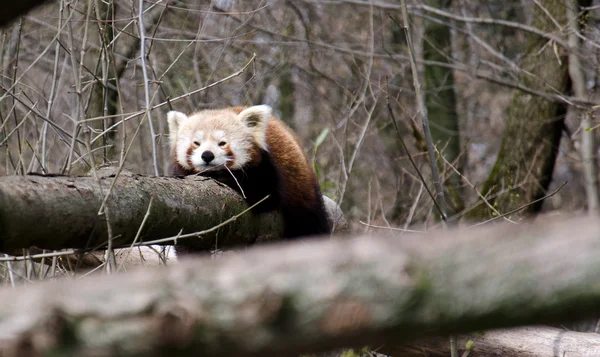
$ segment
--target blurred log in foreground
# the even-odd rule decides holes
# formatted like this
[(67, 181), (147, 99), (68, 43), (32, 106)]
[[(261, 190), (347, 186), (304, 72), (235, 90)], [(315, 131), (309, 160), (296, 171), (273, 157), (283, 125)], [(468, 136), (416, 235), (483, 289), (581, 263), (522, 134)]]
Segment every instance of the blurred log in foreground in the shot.
[(477, 229), (440, 232), (428, 236), (376, 237), (303, 241), (261, 247), (216, 260), (200, 259), (187, 261), (161, 269), (152, 269), (61, 283), (43, 283), (25, 288), (0, 290), (0, 344), (5, 356), (19, 355), (24, 347), (34, 356), (52, 352), (81, 356), (139, 355), (164, 356), (177, 352), (210, 356), (251, 356), (288, 355), (355, 346), (385, 346), (428, 336), (475, 331), (519, 325), (574, 320), (600, 314), (600, 222), (596, 219), (574, 219), (561, 222), (541, 222), (534, 225), (484, 227)]

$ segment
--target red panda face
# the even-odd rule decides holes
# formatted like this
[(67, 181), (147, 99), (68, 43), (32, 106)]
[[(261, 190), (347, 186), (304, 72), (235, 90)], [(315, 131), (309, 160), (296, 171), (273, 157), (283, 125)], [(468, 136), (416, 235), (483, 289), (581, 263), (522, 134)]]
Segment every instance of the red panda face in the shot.
[(206, 110), (195, 113), (188, 117), (182, 113), (172, 111), (168, 113), (170, 143), (172, 154), (177, 162), (186, 169), (198, 172), (220, 170), (227, 168), (240, 169), (249, 163), (252, 159), (252, 153), (259, 149), (267, 150), (266, 139), (266, 130), (268, 121), (271, 115), (271, 107), (260, 105), (245, 109), (238, 114), (233, 109)]
[(186, 152), (187, 158), (191, 166), (201, 171), (224, 166), (233, 167), (237, 165), (233, 151), (232, 152), (230, 143), (224, 130), (206, 128), (205, 130), (197, 130), (192, 136), (192, 142), (189, 148)]

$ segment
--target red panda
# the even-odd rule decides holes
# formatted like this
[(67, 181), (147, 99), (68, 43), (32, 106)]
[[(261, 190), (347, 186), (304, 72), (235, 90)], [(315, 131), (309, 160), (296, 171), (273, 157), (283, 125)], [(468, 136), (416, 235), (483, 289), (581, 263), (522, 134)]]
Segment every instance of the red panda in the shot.
[(196, 174), (214, 178), (244, 195), (248, 204), (252, 205), (269, 195), (271, 196), (254, 208), (255, 213), (280, 210), (283, 216), (284, 228), (283, 237), (290, 239), (300, 237), (330, 233), (331, 229), (316, 176), (310, 165), (299, 140), (293, 132), (281, 121), (272, 116), (270, 107), (266, 105), (259, 105), (246, 108), (240, 107), (200, 111), (188, 116), (180, 112), (173, 111), (167, 112), (171, 153), (174, 160), (174, 175), (185, 175)]

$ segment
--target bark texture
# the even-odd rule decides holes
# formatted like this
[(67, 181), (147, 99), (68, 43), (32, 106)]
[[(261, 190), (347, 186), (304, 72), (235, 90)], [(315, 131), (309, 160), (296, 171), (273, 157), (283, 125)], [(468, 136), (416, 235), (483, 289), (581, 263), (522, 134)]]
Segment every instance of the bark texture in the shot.
[[(544, 196), (550, 183), (561, 138), (566, 110), (566, 104), (548, 101), (540, 97), (516, 90), (509, 107), (508, 118), (500, 150), (495, 164), (481, 192), (489, 196), (502, 191), (510, 191), (489, 201), (501, 213), (517, 208)], [(556, 47), (545, 38), (530, 34), (524, 58), (521, 64), (522, 70), (519, 75), (519, 79), (526, 87), (554, 93), (565, 94), (568, 88), (568, 63), (566, 53), (562, 48)], [(549, 33), (558, 31), (554, 19), (564, 27), (567, 23), (566, 19), (565, 2), (561, 0), (541, 0), (539, 6), (535, 6), (533, 12), (532, 26)], [(476, 209), (470, 212), (470, 218), (477, 220), (489, 218), (493, 212), (485, 205), (481, 205)], [(522, 213), (527, 214), (538, 212), (544, 201), (540, 201), (527, 207)]]
[[(468, 334), (458, 337), (459, 350), (462, 354), (469, 349), (468, 357), (555, 357), (559, 356), (588, 357), (600, 355), (600, 334), (573, 332), (562, 329), (542, 326), (521, 328), (487, 331), (483, 333)], [(446, 338), (430, 338), (413, 344), (398, 346), (384, 346), (380, 348), (379, 352), (394, 356), (409, 357), (446, 357), (450, 355), (449, 345)]]
[[(463, 172), (462, 162), (459, 158), (461, 152), (459, 122), (458, 115), (456, 110), (457, 106), (453, 70), (449, 67), (445, 67), (429, 65), (424, 65), (425, 103), (429, 120), (431, 124), (431, 132), (434, 143), (447, 160), (452, 163), (458, 171)], [(451, 63), (452, 59), (449, 55), (452, 51), (451, 31), (449, 26), (432, 21), (425, 21), (426, 31), (423, 43), (423, 56), (425, 61), (441, 63)], [(460, 194), (460, 178), (454, 174), (450, 174), (448, 180), (444, 184), (449, 197), (451, 211), (449, 215), (463, 209)], [(450, 8), (452, 2), (448, 0), (429, 0), (428, 5), (446, 10)], [(444, 167), (443, 161), (439, 160), (440, 168)]]
[(419, 237), (362, 237), (346, 240), (329, 239), (266, 246), (215, 260), (194, 259), (161, 269), (145, 269), (133, 273), (57, 283), (42, 283), (24, 288), (0, 290), (0, 346), (5, 356), (23, 355), (25, 348), (33, 357), (43, 354), (77, 356), (165, 356), (180, 353), (208, 356), (281, 356), (353, 346), (378, 346), (388, 343), (396, 344), (419, 337), (474, 331), (517, 325), (571, 320), (600, 313), (600, 239), (600, 221), (589, 218), (560, 222), (540, 222), (534, 226), (496, 226), (491, 228), (442, 232), (426, 237), (427, 244)]
[[(33, 246), (45, 249), (86, 248), (91, 249), (103, 247), (107, 242), (107, 224), (103, 216), (98, 215), (101, 204), (114, 178), (112, 174), (114, 167), (99, 171), (100, 180), (89, 177), (10, 176), (0, 177), (0, 251), (4, 252)], [(124, 172), (119, 176), (107, 202), (112, 218), (111, 224), (115, 246), (132, 244), (152, 198), (152, 204), (148, 218), (140, 236), (140, 242), (175, 236), (181, 233), (193, 233), (211, 228), (248, 208), (243, 198), (234, 191), (207, 178), (195, 177), (178, 178), (170, 177), (146, 177)], [(281, 229), (279, 216), (275, 214), (255, 215), (247, 212), (231, 224), (223, 226), (216, 231), (198, 238), (180, 239), (177, 244), (205, 250), (234, 245), (245, 245), (260, 241), (275, 239), (280, 236)]]

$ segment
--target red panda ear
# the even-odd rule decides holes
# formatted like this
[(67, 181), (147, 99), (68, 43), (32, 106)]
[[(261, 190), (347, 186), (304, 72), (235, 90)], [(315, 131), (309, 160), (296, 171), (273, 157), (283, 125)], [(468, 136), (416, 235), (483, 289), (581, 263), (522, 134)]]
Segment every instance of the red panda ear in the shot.
[(182, 122), (188, 119), (187, 115), (183, 113), (176, 111), (169, 111), (167, 114), (168, 123), (169, 129), (169, 134), (175, 136), (177, 133), (179, 127)]
[(189, 118), (183, 113), (175, 111), (169, 111), (167, 114), (168, 123), (169, 131), (169, 139), (172, 152), (174, 149), (175, 151), (177, 141), (179, 125)]
[(246, 126), (252, 130), (252, 134), (257, 145), (265, 150), (267, 149), (266, 140), (266, 130), (268, 122), (272, 114), (272, 107), (265, 105), (257, 105), (245, 109), (238, 114), (237, 119), (241, 121)]
[(252, 127), (265, 125), (271, 115), (272, 111), (271, 107), (266, 105), (257, 105), (245, 109), (238, 114), (237, 118), (244, 123), (247, 127)]

